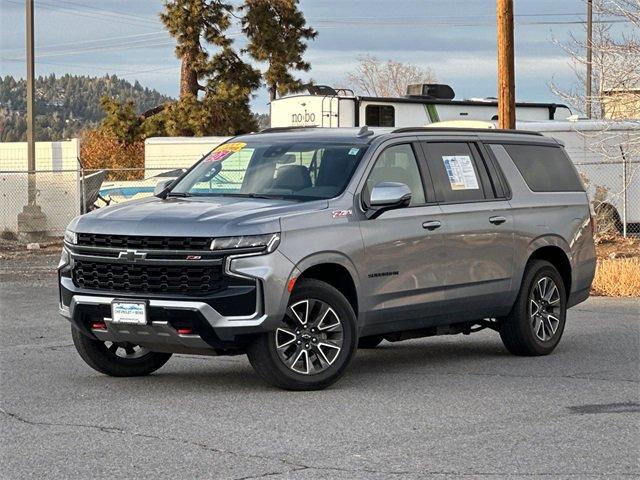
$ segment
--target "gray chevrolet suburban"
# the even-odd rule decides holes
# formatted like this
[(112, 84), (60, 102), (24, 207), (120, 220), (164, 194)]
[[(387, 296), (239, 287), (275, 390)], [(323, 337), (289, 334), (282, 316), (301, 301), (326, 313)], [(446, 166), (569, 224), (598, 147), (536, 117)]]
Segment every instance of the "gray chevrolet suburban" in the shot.
[(594, 222), (585, 190), (561, 143), (538, 134), (518, 131), (413, 128), (363, 129), (286, 128), (239, 136), (215, 148), (179, 178), (159, 183), (153, 197), (104, 208), (73, 219), (66, 232), (59, 269), (60, 313), (72, 323), (72, 339), (82, 359), (95, 370), (113, 376), (147, 375), (161, 367), (173, 353), (208, 355), (246, 354), (257, 373), (272, 385), (294, 390), (322, 389), (342, 376), (358, 348), (373, 348), (382, 342), (445, 334), (467, 334), (486, 328), (496, 331), (512, 354), (532, 356), (551, 354), (563, 334), (567, 308), (586, 300), (595, 271)]

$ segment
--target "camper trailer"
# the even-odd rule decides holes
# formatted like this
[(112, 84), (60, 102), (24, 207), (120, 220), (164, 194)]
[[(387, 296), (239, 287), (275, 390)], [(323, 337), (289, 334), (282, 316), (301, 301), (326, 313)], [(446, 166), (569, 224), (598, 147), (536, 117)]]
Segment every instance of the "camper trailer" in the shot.
[[(283, 97), (272, 101), (270, 105), (271, 127), (317, 126), (322, 127), (358, 127), (362, 126), (389, 127), (410, 127), (443, 121), (466, 120), (478, 120), (489, 121), (497, 119), (498, 107), (496, 98), (456, 100), (454, 91), (450, 86), (439, 84), (418, 84), (408, 86), (406, 96), (397, 98), (385, 97), (357, 96), (351, 89), (336, 89), (326, 86), (310, 86), (307, 93)], [(518, 120), (529, 121), (564, 120), (571, 115), (570, 109), (563, 104), (517, 102), (516, 107), (516, 116)]]

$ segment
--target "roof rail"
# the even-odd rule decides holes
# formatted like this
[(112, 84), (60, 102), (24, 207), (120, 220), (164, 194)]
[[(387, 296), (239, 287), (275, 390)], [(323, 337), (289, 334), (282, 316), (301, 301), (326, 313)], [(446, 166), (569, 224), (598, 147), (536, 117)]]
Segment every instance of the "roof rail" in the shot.
[(403, 127), (394, 130), (390, 133), (430, 132), (456, 132), (479, 133), (498, 133), (519, 134), (539, 136), (543, 136), (541, 133), (537, 132), (523, 130), (503, 129), (466, 128), (444, 127)]
[(298, 126), (276, 127), (271, 127), (261, 130), (256, 133), (276, 133), (285, 132), (304, 129), (312, 129), (321, 128), (316, 125), (310, 126)]

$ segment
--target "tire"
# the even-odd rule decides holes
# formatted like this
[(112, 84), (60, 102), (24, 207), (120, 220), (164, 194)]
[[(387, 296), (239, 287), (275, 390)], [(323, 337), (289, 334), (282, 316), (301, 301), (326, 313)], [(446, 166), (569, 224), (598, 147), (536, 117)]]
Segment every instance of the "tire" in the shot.
[(378, 335), (371, 336), (361, 337), (358, 342), (358, 349), (371, 349), (375, 348), (382, 342), (384, 338)]
[(286, 314), (276, 330), (257, 336), (249, 346), (247, 354), (251, 364), (260, 377), (270, 384), (283, 389), (303, 391), (324, 389), (335, 382), (343, 375), (357, 348), (356, 316), (347, 299), (335, 288), (324, 282), (313, 279), (299, 279), (289, 301)]
[(623, 224), (619, 213), (613, 205), (606, 203), (602, 203), (595, 207), (597, 231), (601, 234), (621, 234), (623, 231)]
[[(77, 351), (86, 364), (98, 372), (111, 376), (122, 377), (145, 376), (155, 371), (164, 365), (172, 357), (170, 353), (151, 352), (136, 346), (130, 345), (111, 344), (90, 338), (72, 326), (72, 339)], [(117, 351), (124, 351), (119, 356)]]
[(552, 264), (543, 260), (532, 260), (526, 267), (520, 290), (513, 308), (509, 315), (501, 320), (500, 335), (503, 342), (508, 351), (515, 355), (524, 356), (537, 356), (546, 355), (552, 352), (560, 341), (564, 330), (566, 317), (566, 293), (564, 283), (560, 274)]

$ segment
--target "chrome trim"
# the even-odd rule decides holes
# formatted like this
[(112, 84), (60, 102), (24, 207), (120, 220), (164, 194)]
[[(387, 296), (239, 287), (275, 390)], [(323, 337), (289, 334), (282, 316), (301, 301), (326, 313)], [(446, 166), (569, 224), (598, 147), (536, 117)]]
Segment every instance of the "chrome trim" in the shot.
[[(140, 248), (134, 249), (140, 253), (145, 253), (148, 255), (211, 255), (222, 257), (242, 249), (245, 252), (251, 252), (251, 253), (264, 251), (264, 247), (247, 247), (249, 248), (236, 249), (214, 250), (180, 250), (158, 249), (146, 249)], [(100, 247), (85, 245), (75, 245), (64, 242), (68, 249), (72, 251), (81, 250), (88, 252), (105, 253), (118, 253), (128, 250), (124, 247)]]
[[(259, 326), (268, 316), (258, 310), (251, 315), (245, 316), (224, 316), (218, 312), (213, 307), (203, 302), (195, 301), (167, 300), (147, 299), (149, 307), (153, 307), (168, 308), (176, 310), (187, 310), (200, 312), (210, 325), (215, 328), (236, 327), (248, 327)], [(60, 308), (60, 313), (67, 318), (72, 318), (74, 314), (75, 308), (79, 305), (110, 305), (115, 299), (123, 297), (109, 296), (74, 295), (68, 309)], [(258, 298), (257, 305), (260, 305), (259, 300), (262, 292), (258, 290)]]
[(242, 253), (244, 254), (228, 255), (225, 260), (224, 270), (224, 274), (235, 277), (245, 279), (258, 280), (258, 277), (253, 277), (248, 275), (235, 272), (231, 269), (231, 262), (236, 259), (241, 258), (264, 255), (262, 253)]
[[(93, 261), (103, 263), (125, 264), (140, 265), (192, 266), (205, 265), (211, 266), (220, 265), (223, 263), (223, 258), (218, 258), (194, 260), (167, 258), (148, 258), (132, 261), (125, 258), (99, 256), (95, 255), (84, 255), (80, 253), (70, 252), (71, 257), (75, 260), (86, 261)], [(146, 255), (150, 254), (147, 250)], [(122, 250), (117, 251), (122, 253)]]

